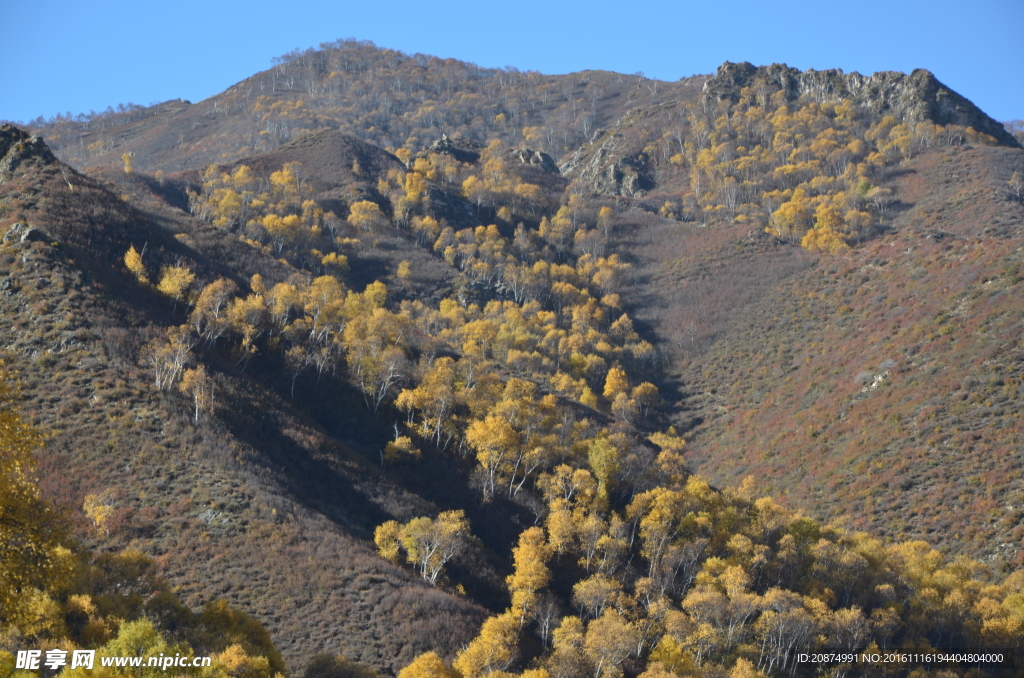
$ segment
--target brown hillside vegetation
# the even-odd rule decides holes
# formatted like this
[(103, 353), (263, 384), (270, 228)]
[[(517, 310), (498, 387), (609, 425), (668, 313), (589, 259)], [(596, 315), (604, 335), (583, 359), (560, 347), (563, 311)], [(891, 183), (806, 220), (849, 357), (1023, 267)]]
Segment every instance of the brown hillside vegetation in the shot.
[[(143, 550), (195, 614), (215, 597), (247, 612), (266, 627), (291, 673), (443, 675), (453, 678), (661, 678), (818, 675), (817, 667), (796, 661), (801, 651), (1002, 649), (1019, 659), (1023, 634), (1019, 341), (1024, 152), (1006, 130), (928, 73), (859, 75), (724, 63), (716, 75), (666, 83), (596, 71), (560, 76), (494, 69), (342, 41), (293, 55), (210, 100), (37, 122), (66, 165), (39, 139), (8, 125), (0, 130), (0, 329), (10, 361), (22, 370), (27, 418), (49, 438), (39, 456), (42, 493), (77, 517), (79, 534), (99, 553)], [(962, 662), (946, 667), (906, 665), (892, 675), (976, 675)], [(871, 676), (870, 667), (843, 665), (831, 675)]]
[[(218, 409), (231, 416), (199, 429), (189, 423), (189, 406), (171, 394), (153, 392), (149, 371), (142, 363), (146, 341), (165, 335), (172, 305), (138, 286), (105, 255), (148, 240), (147, 263), (155, 264), (160, 236), (137, 212), (85, 176), (51, 162), (27, 163), (1, 187), (9, 215), (0, 225), (5, 234), (0, 298), (3, 347), (21, 371), (29, 420), (47, 433), (47, 445), (39, 463), (45, 493), (65, 506), (79, 510), (87, 496), (97, 497), (111, 512), (90, 536), (98, 549), (115, 552), (128, 546), (152, 555), (186, 602), (194, 607), (220, 597), (250, 612), (265, 624), (292, 666), (319, 652), (343, 652), (352, 659), (394, 670), (428, 647), (452, 654), (480, 621), (481, 608), (424, 586), (410, 575), (376, 558), (364, 541), (383, 517), (430, 512), (429, 504), (394, 487), (360, 456), (352, 453), (253, 380), (213, 361)], [(184, 256), (196, 271), (217, 265), (171, 238), (176, 250), (162, 254), (169, 262)], [(40, 238), (24, 237), (20, 228), (7, 232), (19, 220), (37, 225)], [(56, 219), (46, 210), (55, 203), (64, 206)], [(343, 412), (362, 403), (335, 401)], [(263, 268), (270, 278), (275, 269), (273, 260)]]
[[(826, 259), (765, 290), (756, 301), (734, 309), (713, 342), (698, 344), (681, 364), (679, 376), (688, 394), (686, 403), (707, 420), (695, 431), (690, 460), (711, 478), (729, 484), (751, 473), (763, 481), (768, 491), (829, 517), (844, 518), (849, 526), (899, 538), (912, 536), (943, 544), (959, 544), (977, 556), (1013, 558), (1021, 550), (1022, 529), (1020, 347), (1019, 285), (1024, 208), (1006, 189), (1006, 177), (1023, 166), (1020, 151), (997, 148), (929, 152), (906, 166), (896, 185), (905, 207), (886, 236), (845, 256)], [(708, 304), (730, 292), (727, 287), (705, 292)]]
[(325, 130), (319, 133), (308, 135), (282, 145), (272, 152), (259, 156), (249, 165), (256, 175), (267, 179), (272, 172), (290, 162), (301, 162), (306, 180), (311, 183), (314, 192), (324, 191), (326, 187), (335, 188), (366, 184), (372, 187), (392, 169), (404, 169), (404, 165), (397, 158), (376, 146), (336, 131)]
[[(198, 614), (187, 608), (155, 573), (152, 559), (132, 548), (118, 554), (93, 554), (69, 535), (66, 515), (42, 499), (34, 478), (36, 465), (31, 452), (42, 444), (42, 435), (22, 417), (19, 382), (5, 361), (0, 361), (0, 518), (0, 642), (0, 658), (8, 675), (15, 668), (13, 650), (37, 644), (66, 651), (93, 647), (102, 659), (130, 652), (169, 657), (166, 669), (180, 657), (208, 656), (202, 675), (226, 678), (241, 669), (254, 678), (271, 678), (286, 669), (266, 630), (250, 616), (218, 600), (210, 600)], [(99, 525), (107, 525), (114, 509), (90, 495), (85, 502), (87, 515)], [(128, 671), (113, 668), (112, 675), (127, 675)], [(50, 663), (54, 650), (45, 659)]]
[(173, 172), (255, 155), (319, 129), (337, 129), (384, 147), (421, 150), (445, 133), (477, 139), (501, 138), (507, 145), (527, 144), (560, 156), (588, 139), (596, 129), (611, 125), (628, 109), (672, 98), (692, 99), (698, 95), (705, 79), (697, 76), (670, 83), (603, 71), (588, 71), (559, 76), (505, 69), (487, 69), (465, 62), (378, 48), (368, 41), (341, 40), (310, 50), (284, 55), (272, 69), (255, 75), (200, 103), (172, 101), (146, 108), (136, 106), (77, 119), (59, 118), (33, 126), (63, 159), (80, 168), (119, 163), (122, 153), (134, 151), (138, 170)]

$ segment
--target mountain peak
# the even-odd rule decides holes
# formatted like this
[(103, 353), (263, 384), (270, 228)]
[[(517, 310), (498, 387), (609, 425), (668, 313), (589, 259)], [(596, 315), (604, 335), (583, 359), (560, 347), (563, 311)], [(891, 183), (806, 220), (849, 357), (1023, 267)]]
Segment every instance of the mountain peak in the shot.
[(898, 120), (916, 122), (927, 121), (942, 125), (953, 124), (971, 128), (993, 137), (1001, 145), (1020, 147), (1002, 125), (988, 116), (969, 100), (943, 84), (927, 69), (915, 69), (910, 75), (893, 71), (878, 72), (868, 76), (855, 72), (847, 74), (840, 69), (809, 70), (803, 71), (778, 63), (767, 66), (755, 66), (748, 62), (734, 63), (726, 61), (704, 85), (704, 96), (737, 102), (744, 88), (750, 88), (764, 105), (773, 94), (783, 91), (787, 100), (794, 100), (803, 95), (810, 95), (823, 101), (839, 99), (866, 108), (879, 115), (894, 115)]

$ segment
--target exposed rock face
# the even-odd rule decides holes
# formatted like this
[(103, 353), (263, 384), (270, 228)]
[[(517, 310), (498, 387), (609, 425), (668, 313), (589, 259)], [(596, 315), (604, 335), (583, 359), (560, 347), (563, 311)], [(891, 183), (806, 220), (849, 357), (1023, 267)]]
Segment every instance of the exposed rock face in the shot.
[[(856, 72), (847, 74), (838, 69), (800, 71), (782, 64), (758, 67), (751, 64), (726, 62), (705, 82), (701, 100), (712, 108), (719, 102), (737, 102), (744, 87), (748, 89), (759, 105), (770, 108), (772, 97), (783, 91), (786, 101), (794, 101), (804, 96), (820, 102), (841, 100), (867, 111), (872, 116), (892, 115), (899, 121), (929, 121), (936, 124), (968, 127), (992, 137), (1001, 145), (1019, 148), (1017, 140), (999, 123), (992, 119), (967, 99), (942, 84), (927, 70), (919, 69), (908, 75), (897, 72), (880, 72), (867, 77)], [(583, 146), (561, 160), (560, 171), (584, 190), (597, 194), (641, 197), (656, 186), (655, 171), (632, 132), (635, 128), (664, 126), (672, 116), (678, 115), (681, 102), (667, 101), (653, 106), (632, 109), (611, 129), (596, 132), (590, 143)]]
[[(574, 176), (575, 180), (587, 187), (593, 193), (605, 195), (619, 195), (631, 197), (642, 197), (654, 183), (644, 172), (640, 159), (633, 155), (624, 155), (620, 147), (624, 141), (624, 134), (611, 132), (600, 135), (591, 146), (578, 149), (569, 160), (561, 168), (563, 173)], [(585, 152), (596, 147), (596, 152)]]
[(0, 127), (0, 183), (8, 180), (19, 165), (36, 157), (45, 163), (55, 162), (56, 159), (41, 137), (31, 135), (12, 124), (5, 124)]
[(525, 148), (510, 149), (509, 154), (518, 159), (520, 163), (534, 165), (538, 166), (546, 172), (551, 173), (559, 173), (559, 168), (551, 157), (546, 153)]
[(866, 76), (855, 72), (847, 74), (837, 69), (800, 71), (782, 64), (756, 67), (747, 62), (737, 63), (726, 62), (720, 66), (716, 74), (704, 84), (704, 97), (737, 102), (742, 88), (749, 87), (764, 106), (772, 93), (783, 90), (788, 100), (794, 100), (805, 94), (824, 102), (839, 99), (866, 108), (879, 115), (892, 115), (901, 121), (928, 121), (943, 125), (953, 124), (972, 128), (995, 138), (1001, 144), (1018, 148), (1018, 142), (1001, 125), (975, 106), (972, 102), (945, 86), (929, 71), (919, 68), (908, 75), (898, 72), (881, 72)]
[(653, 118), (672, 112), (678, 107), (678, 102), (666, 102), (655, 106), (632, 109), (611, 129), (596, 131), (591, 142), (577, 149), (569, 157), (563, 157), (560, 171), (591, 193), (632, 197), (642, 197), (656, 185), (648, 160), (624, 132)]
[(40, 231), (24, 223), (19, 222), (14, 224), (7, 232), (0, 241), (4, 244), (15, 243), (27, 243), (36, 241), (43, 242), (47, 241), (47, 236)]
[(479, 160), (480, 154), (477, 148), (473, 147), (467, 141), (462, 139), (455, 141), (446, 134), (442, 134), (441, 138), (433, 142), (428, 148), (429, 152), (446, 154), (461, 162), (474, 163)]

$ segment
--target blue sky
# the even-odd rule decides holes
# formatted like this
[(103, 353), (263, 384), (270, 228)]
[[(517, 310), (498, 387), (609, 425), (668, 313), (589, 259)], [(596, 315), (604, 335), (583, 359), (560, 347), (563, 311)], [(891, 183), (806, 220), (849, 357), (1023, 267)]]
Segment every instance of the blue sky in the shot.
[(295, 2), (185, 0), (158, 3), (44, 0), (38, 3), (14, 2), (4, 9), (6, 30), (0, 44), (0, 119), (23, 121), (69, 111), (75, 114), (127, 102), (149, 104), (179, 97), (198, 102), (271, 65), (271, 57), (339, 38), (369, 39), (384, 47), (466, 60), (488, 67), (509, 66), (555, 74), (595, 67), (668, 80), (713, 71), (722, 61), (785, 62), (798, 68), (839, 68), (864, 72), (926, 68), (999, 121), (1024, 117), (1024, 2), (1018, 0), (931, 1), (778, 2), (635, 2), (481, 1)]

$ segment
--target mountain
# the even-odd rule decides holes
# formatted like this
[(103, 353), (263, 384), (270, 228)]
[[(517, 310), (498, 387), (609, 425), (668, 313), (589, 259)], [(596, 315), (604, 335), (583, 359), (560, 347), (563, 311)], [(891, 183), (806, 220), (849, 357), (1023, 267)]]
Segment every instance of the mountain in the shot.
[(990, 118), (967, 99), (942, 84), (927, 70), (917, 69), (909, 75), (897, 72), (883, 72), (865, 76), (855, 72), (848, 74), (836, 69), (799, 71), (780, 63), (760, 68), (747, 63), (734, 64), (727, 62), (720, 67), (715, 75), (704, 84), (705, 97), (736, 102), (742, 95), (743, 88), (752, 88), (761, 98), (777, 91), (783, 92), (787, 101), (794, 101), (805, 95), (822, 102), (837, 100), (864, 107), (877, 116), (892, 115), (901, 120), (967, 127), (991, 136), (1003, 145), (1016, 146), (1016, 140), (1003, 126)]
[[(0, 337), (24, 384), (26, 418), (48, 436), (39, 469), (43, 494), (77, 518), (79, 537), (98, 553), (143, 550), (193, 609), (217, 597), (251, 614), (267, 628), (291, 671), (319, 677), (336, 655), (392, 676), (406, 665), (478, 678), (500, 671), (544, 670), (551, 677), (664, 673), (801, 675), (786, 636), (815, 649), (1006, 647), (1018, 627), (1022, 529), (1020, 308), (1023, 149), (1002, 126), (926, 72), (861, 74), (725, 63), (716, 74), (669, 83), (599, 71), (554, 76), (493, 69), (345, 41), (292, 55), (213, 98), (0, 129)], [(108, 507), (101, 522), (85, 506)]]
[[(844, 74), (838, 70), (800, 72), (783, 64), (755, 67), (748, 63), (734, 64), (726, 61), (715, 74), (704, 79), (699, 117), (712, 117), (743, 102), (751, 101), (768, 112), (780, 105), (803, 101), (815, 104), (840, 102), (855, 109), (866, 118), (880, 119), (887, 115), (904, 124), (934, 124), (972, 130), (989, 136), (998, 144), (1019, 148), (1018, 142), (1001, 124), (993, 120), (964, 98), (946, 87), (927, 71), (920, 69), (908, 76), (901, 73), (887, 72), (864, 76), (857, 73)], [(563, 163), (562, 170), (581, 184), (580, 189), (601, 194), (633, 196), (657, 186), (670, 193), (684, 189), (678, 179), (689, 180), (689, 173), (681, 173), (666, 161), (673, 153), (670, 142), (657, 153), (650, 153), (650, 144), (662, 142), (659, 137), (674, 137), (677, 152), (683, 153), (688, 120), (695, 113), (686, 109), (693, 99), (674, 97), (654, 105), (634, 107), (610, 129), (599, 131), (589, 143), (581, 145)], [(745, 121), (748, 141), (768, 147), (776, 130), (764, 125), (762, 120)], [(710, 135), (715, 131), (708, 127), (701, 135)]]
[(1006, 190), (1006, 176), (1022, 169), (1020, 150), (987, 146), (968, 150), (953, 148), (924, 155), (905, 165), (894, 189), (903, 204), (886, 235), (843, 256), (815, 261), (795, 253), (759, 261), (773, 247), (735, 227), (716, 250), (681, 243), (669, 251), (659, 233), (652, 234), (649, 302), (659, 314), (641, 314), (665, 341), (677, 340), (675, 371), (682, 390), (677, 421), (682, 428), (695, 424), (689, 460), (700, 474), (728, 486), (750, 474), (785, 502), (847, 525), (896, 538), (922, 537), (983, 558), (1013, 559), (1022, 538), (1020, 469), (1019, 316), (1015, 300), (1021, 264), (1019, 245), (1024, 209)]
[(559, 155), (589, 138), (597, 128), (610, 125), (631, 108), (673, 98), (692, 99), (698, 95), (704, 79), (698, 76), (671, 83), (603, 71), (588, 71), (561, 76), (480, 67), (460, 61), (378, 48), (369, 43), (348, 40), (281, 58), (273, 68), (253, 76), (204, 101), (194, 104), (180, 100), (75, 120), (60, 118), (35, 127), (61, 158), (81, 168), (118, 163), (123, 152), (134, 151), (138, 170), (174, 172), (234, 160), (274, 149), (282, 143), (318, 129), (337, 129), (384, 147), (424, 148), (442, 135), (461, 134), (483, 140), (494, 135), (509, 143), (522, 139), (523, 128), (543, 129), (548, 152)]
[(455, 650), (471, 636), (485, 611), (476, 604), (434, 590), (414, 576), (377, 558), (365, 542), (385, 517), (431, 512), (430, 502), (390, 483), (367, 454), (354, 452), (340, 440), (362, 447), (373, 434), (358, 421), (363, 405), (344, 395), (326, 398), (316, 406), (335, 415), (332, 433), (248, 371), (231, 370), (233, 360), (211, 360), (224, 417), (196, 429), (173, 393), (153, 391), (151, 372), (141, 364), (146, 342), (166, 335), (168, 322), (182, 319), (159, 295), (142, 287), (123, 269), (123, 252), (134, 243), (155, 261), (188, 261), (197, 272), (235, 277), (239, 268), (262, 270), (271, 281), (290, 273), (271, 257), (253, 257), (250, 247), (216, 232), (196, 233), (186, 245), (102, 184), (56, 161), (39, 139), (6, 125), (0, 131), (5, 177), (2, 189), (5, 210), (0, 323), (6, 353), (17, 357), (31, 422), (48, 433), (47, 446), (40, 459), (41, 486), (56, 502), (80, 511), (85, 496), (98, 496), (113, 509), (97, 546), (105, 552), (130, 547), (149, 553), (186, 603), (197, 606), (218, 597), (251, 612), (267, 627), (289, 665), (300, 666), (316, 653), (343, 650), (350, 659), (394, 670), (425, 649)]
[[(956, 144), (906, 158), (886, 182), (896, 202), (871, 242), (834, 258), (816, 259), (749, 228), (771, 220), (726, 226), (713, 235), (700, 228), (649, 225), (629, 242), (642, 265), (637, 314), (673, 352), (670, 368), (681, 390), (674, 419), (678, 427), (691, 430), (693, 468), (713, 481), (731, 486), (751, 473), (785, 501), (874, 533), (957, 542), (956, 549), (999, 560), (1015, 549), (1021, 535), (1018, 437), (1014, 311), (988, 306), (988, 299), (1012, 298), (1020, 262), (1013, 245), (1020, 236), (1021, 204), (1006, 182), (1023, 169), (1018, 143), (973, 105), (938, 83), (930, 73), (857, 75), (725, 63), (705, 87), (706, 98), (716, 105), (734, 105), (744, 89), (765, 100), (842, 97), (876, 119), (893, 113), (903, 119), (989, 130), (1000, 145), (964, 149)], [(653, 209), (693, 179), (647, 151), (659, 132), (681, 117), (679, 103), (637, 110), (574, 154), (564, 168), (576, 183), (596, 193), (628, 195), (630, 182)], [(953, 260), (952, 243), (971, 244), (985, 256)], [(970, 528), (953, 515), (986, 516)], [(925, 369), (931, 378), (910, 376)]]

